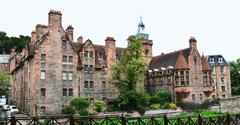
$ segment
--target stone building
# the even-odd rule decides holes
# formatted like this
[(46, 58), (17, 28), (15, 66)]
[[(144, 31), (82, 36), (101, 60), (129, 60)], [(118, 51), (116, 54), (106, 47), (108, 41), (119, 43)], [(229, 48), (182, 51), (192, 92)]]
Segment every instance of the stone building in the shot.
[(116, 88), (108, 83), (108, 79), (110, 74), (110, 68), (119, 58), (123, 50), (123, 48), (116, 47), (114, 37), (107, 37), (105, 41), (105, 45), (94, 45), (90, 39), (83, 42), (83, 38), (79, 37), (77, 42), (73, 42), (73, 27), (69, 25), (65, 31), (62, 26), (62, 14), (58, 11), (50, 11), (48, 14), (48, 25), (44, 25), (38, 24), (32, 33), (31, 40), (27, 45), (27, 48), (23, 49), (21, 53), (16, 53), (12, 50), (10, 61), (10, 71), (13, 77), (11, 81), (12, 87), (12, 94), (13, 102), (25, 112), (31, 115), (38, 115), (39, 113), (50, 114), (57, 114), (61, 113), (62, 106), (68, 104), (72, 98), (81, 96), (86, 97), (91, 101), (95, 99), (101, 99), (105, 100), (107, 99), (116, 98), (118, 93)]
[(6, 72), (7, 74), (9, 71), (9, 61), (10, 55), (8, 54), (0, 54), (0, 73)]
[(148, 67), (149, 68), (146, 73), (146, 81), (145, 85), (148, 92), (152, 94), (156, 93), (158, 91), (166, 91), (170, 93), (175, 101), (180, 100), (184, 102), (195, 102), (200, 103), (207, 99), (211, 99), (210, 96), (213, 90), (211, 80), (211, 69), (206, 58), (200, 55), (197, 48), (197, 42), (195, 38), (191, 37), (189, 41), (189, 46), (188, 48), (173, 52), (156, 56), (152, 58)]
[(230, 67), (229, 65), (222, 55), (207, 55), (208, 61), (212, 70), (212, 83), (213, 87), (212, 98), (218, 98), (222, 99), (223, 98), (227, 98), (231, 97), (231, 88), (230, 71)]

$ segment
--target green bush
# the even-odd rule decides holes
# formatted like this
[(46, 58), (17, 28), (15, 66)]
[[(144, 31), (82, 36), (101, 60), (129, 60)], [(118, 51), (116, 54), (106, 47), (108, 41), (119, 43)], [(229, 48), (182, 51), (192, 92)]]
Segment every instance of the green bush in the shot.
[(94, 103), (95, 109), (97, 112), (101, 112), (103, 109), (104, 104), (105, 106), (105, 102), (101, 100), (95, 100)]
[(89, 115), (89, 113), (88, 109), (85, 108), (85, 109), (80, 110), (79, 113), (80, 116), (85, 116)]
[(159, 103), (160, 105), (164, 105), (164, 103), (170, 103), (171, 101), (171, 94), (167, 92), (160, 92), (156, 93), (153, 97), (151, 97), (150, 101), (152, 104), (156, 104)]
[(161, 108), (165, 109), (169, 109), (169, 104), (171, 104), (167, 102), (167, 103), (162, 104), (161, 107)]
[(45, 119), (43, 125), (51, 125), (51, 119)]
[(62, 109), (62, 113), (65, 114), (74, 114), (75, 112), (75, 111), (72, 106), (68, 105), (64, 106)]
[(150, 104), (150, 109), (159, 109), (160, 108), (160, 104), (152, 104), (151, 106)]
[(77, 97), (79, 98), (74, 98), (70, 103), (70, 105), (76, 109), (78, 111), (82, 110), (83, 109), (88, 108), (89, 104), (88, 100), (87, 99), (82, 97)]
[(168, 109), (175, 109), (173, 110), (177, 109), (177, 105), (174, 103), (170, 103), (168, 107), (170, 108)]

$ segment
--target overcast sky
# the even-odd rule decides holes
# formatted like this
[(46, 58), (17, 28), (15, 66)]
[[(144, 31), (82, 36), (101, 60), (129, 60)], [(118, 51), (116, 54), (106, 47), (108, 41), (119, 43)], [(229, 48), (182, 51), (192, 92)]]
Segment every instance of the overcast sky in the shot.
[(48, 12), (52, 9), (61, 11), (63, 15), (63, 27), (65, 30), (68, 25), (72, 25), (74, 28), (74, 34), (75, 42), (78, 36), (83, 36), (84, 40), (91, 39), (94, 44), (104, 44), (104, 41), (107, 36), (115, 37), (117, 46), (126, 47), (127, 43), (126, 40), (129, 35), (136, 34), (138, 24), (141, 16), (145, 25), (147, 33), (149, 33), (149, 37), (153, 40), (153, 55), (158, 55), (163, 52), (166, 53), (189, 47), (188, 41), (191, 35), (196, 38), (200, 54), (208, 55), (213, 54), (222, 54), (227, 61), (230, 61), (239, 58), (240, 52), (240, 36), (240, 0), (156, 0), (83, 0), (38, 0), (2, 0), (0, 5), (0, 30), (7, 32), (8, 36), (29, 35), (30, 37), (31, 31), (35, 29), (36, 24), (47, 24), (48, 18)]

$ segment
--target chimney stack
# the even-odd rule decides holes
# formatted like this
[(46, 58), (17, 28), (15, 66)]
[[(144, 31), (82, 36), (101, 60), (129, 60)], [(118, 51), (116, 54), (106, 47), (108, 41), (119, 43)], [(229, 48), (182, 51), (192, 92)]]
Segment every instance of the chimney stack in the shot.
[(189, 42), (189, 47), (192, 49), (197, 49), (197, 42), (195, 38), (196, 37), (190, 37)]
[(62, 26), (62, 15), (60, 11), (50, 10), (49, 14), (48, 12), (49, 18), (48, 22), (50, 27), (53, 27), (58, 28)]
[(66, 30), (67, 35), (71, 42), (73, 42), (73, 30), (74, 28), (70, 25), (69, 25)]
[(77, 42), (82, 44), (83, 42), (83, 37), (81, 35), (79, 38), (78, 36)]

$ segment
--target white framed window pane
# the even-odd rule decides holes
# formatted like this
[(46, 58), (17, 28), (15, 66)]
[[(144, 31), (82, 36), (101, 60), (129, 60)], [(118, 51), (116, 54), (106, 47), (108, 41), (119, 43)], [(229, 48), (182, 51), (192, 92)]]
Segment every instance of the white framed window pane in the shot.
[(41, 79), (45, 79), (45, 71), (41, 71), (41, 76), (40, 77)]
[(63, 80), (67, 80), (67, 76), (66, 72), (63, 72), (62, 76), (63, 74)]
[(69, 72), (69, 80), (73, 80), (73, 73), (71, 72)]

